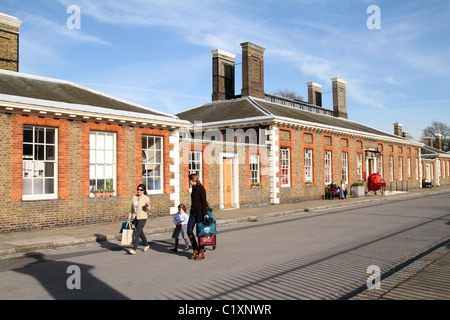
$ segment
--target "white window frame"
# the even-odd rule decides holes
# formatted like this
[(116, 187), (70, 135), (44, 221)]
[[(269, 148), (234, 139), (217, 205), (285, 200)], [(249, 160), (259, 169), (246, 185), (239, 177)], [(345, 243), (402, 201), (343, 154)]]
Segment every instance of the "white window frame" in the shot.
[(380, 172), (378, 172), (382, 177), (384, 180), (384, 172), (383, 159), (383, 155), (379, 154), (378, 157), (378, 171)]
[(394, 158), (393, 156), (389, 156), (389, 171), (390, 177), (389, 175), (390, 181), (392, 181), (394, 180)]
[(290, 174), (291, 170), (290, 165), (290, 148), (281, 148), (280, 151), (280, 171), (281, 183), (281, 187), (290, 187), (291, 183)]
[(311, 149), (305, 149), (304, 152), (304, 166), (305, 182), (313, 182), (313, 150)]
[(342, 152), (342, 180), (344, 180), (347, 185), (348, 183), (348, 152), (344, 152), (346, 151)]
[(418, 180), (419, 178), (419, 159), (417, 158), (415, 158), (415, 179)]
[(412, 178), (411, 165), (411, 157), (408, 157), (407, 160), (407, 169), (408, 179), (411, 179)]
[(250, 169), (251, 185), (260, 185), (260, 155), (258, 154), (250, 154), (250, 160), (249, 158), (250, 165)]
[(357, 179), (359, 180), (363, 180), (363, 154), (361, 153), (357, 153)]
[(328, 185), (332, 183), (332, 151), (330, 150), (325, 150), (324, 155), (324, 173), (325, 185)]
[(193, 150), (189, 150), (189, 174), (197, 174), (198, 177), (201, 182), (203, 182), (202, 158), (202, 151)]
[(399, 180), (403, 180), (403, 157), (401, 156), (400, 155), (398, 160), (399, 176)]
[[(116, 133), (107, 131), (90, 131), (90, 142), (89, 146), (90, 150), (90, 162), (89, 187), (90, 197), (94, 196), (93, 191), (100, 189), (112, 188), (116, 196), (117, 182), (116, 171), (117, 173), (116, 162), (117, 145), (116, 142)], [(104, 179), (104, 183), (100, 182)], [(111, 179), (110, 183), (107, 182)]]
[[(32, 200), (55, 199), (58, 197), (58, 128), (38, 126), (25, 125), (22, 130), (32, 130), (32, 141), (22, 141), (24, 151), (26, 146), (31, 146), (31, 155), (22, 154), (23, 161), (22, 180), (23, 178), (22, 191), (22, 200)], [(42, 178), (42, 193), (32, 193), (35, 191), (34, 184)], [(45, 193), (46, 186), (46, 182), (53, 180), (53, 193)], [(47, 130), (54, 130), (54, 139), (53, 143), (47, 142)], [(43, 141), (38, 141), (37, 138), (36, 133), (42, 131), (43, 129)], [(28, 194), (24, 194), (26, 187), (24, 186), (30, 182), (31, 182), (30, 190), (32, 192)], [(54, 159), (50, 159), (47, 152), (53, 146)], [(46, 164), (53, 163), (53, 172), (49, 171)], [(39, 153), (43, 153), (42, 159), (35, 159), (40, 158)], [(51, 174), (54, 176), (46, 176)]]
[[(142, 183), (145, 184), (148, 194), (160, 194), (164, 193), (164, 140), (162, 136), (152, 135), (142, 135)], [(157, 171), (155, 171), (150, 168), (159, 166), (160, 170), (158, 175), (155, 174)], [(153, 145), (149, 148), (149, 142), (154, 141)], [(146, 144), (144, 144), (144, 139), (146, 139)], [(157, 181), (160, 181), (158, 186)], [(157, 140), (159, 142), (159, 148)]]

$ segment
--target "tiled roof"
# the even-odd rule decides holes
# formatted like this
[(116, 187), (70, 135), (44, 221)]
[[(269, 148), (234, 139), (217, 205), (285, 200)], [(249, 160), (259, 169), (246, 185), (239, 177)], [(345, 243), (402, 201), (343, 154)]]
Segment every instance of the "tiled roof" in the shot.
[(176, 114), (181, 119), (187, 120), (192, 123), (199, 121), (206, 123), (248, 118), (253, 118), (270, 115), (256, 106), (247, 98), (236, 99), (223, 101), (213, 102)]
[(18, 97), (28, 98), (81, 105), (105, 108), (123, 111), (140, 113), (176, 119), (176, 117), (172, 115), (157, 111), (101, 93), (68, 81), (52, 79), (24, 74), (10, 71), (0, 70), (0, 94)]
[(307, 122), (311, 124), (322, 125), (335, 129), (356, 131), (358, 132), (383, 136), (387, 138), (393, 138), (412, 142), (414, 141), (373, 128), (350, 120), (308, 111), (271, 102), (261, 99), (250, 97), (244, 97), (237, 99), (208, 103), (192, 109), (176, 114), (179, 118), (187, 120), (193, 123), (200, 120), (202, 123), (223, 122), (240, 119), (248, 119), (249, 121), (253, 118), (262, 117), (277, 119), (289, 119), (293, 121), (303, 122)]

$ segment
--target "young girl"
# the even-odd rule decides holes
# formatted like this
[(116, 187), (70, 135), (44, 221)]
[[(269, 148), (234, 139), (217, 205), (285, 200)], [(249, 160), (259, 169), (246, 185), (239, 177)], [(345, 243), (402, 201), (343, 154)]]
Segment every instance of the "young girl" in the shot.
[(184, 239), (186, 245), (184, 251), (190, 250), (189, 249), (189, 239), (187, 233), (187, 226), (189, 218), (189, 217), (186, 213), (186, 207), (183, 203), (178, 206), (178, 211), (175, 215), (173, 221), (176, 226), (174, 232), (173, 230), (172, 238), (176, 240), (175, 241), (174, 247), (169, 250), (171, 250), (175, 252), (177, 252), (178, 243), (180, 239)]

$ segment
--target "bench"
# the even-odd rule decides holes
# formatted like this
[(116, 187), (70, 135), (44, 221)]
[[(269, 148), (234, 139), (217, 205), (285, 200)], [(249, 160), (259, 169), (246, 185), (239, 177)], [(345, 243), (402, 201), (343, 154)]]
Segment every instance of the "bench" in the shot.
[(329, 186), (325, 187), (325, 193), (324, 198), (327, 199), (332, 200), (337, 197), (337, 198), (341, 199), (341, 194), (337, 189), (335, 186)]

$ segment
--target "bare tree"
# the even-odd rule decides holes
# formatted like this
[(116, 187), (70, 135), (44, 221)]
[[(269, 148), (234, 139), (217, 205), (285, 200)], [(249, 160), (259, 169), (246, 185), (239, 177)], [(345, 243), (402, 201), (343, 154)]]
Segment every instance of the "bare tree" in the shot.
[(304, 101), (302, 96), (296, 95), (298, 94), (288, 89), (283, 89), (285, 90), (278, 90), (273, 94), (275, 95), (299, 101)]
[(422, 138), (429, 137), (435, 138), (436, 133), (440, 133), (442, 135), (442, 139), (443, 151), (450, 151), (450, 127), (447, 125), (441, 122), (435, 121), (433, 121), (430, 126), (426, 127), (423, 131)]

